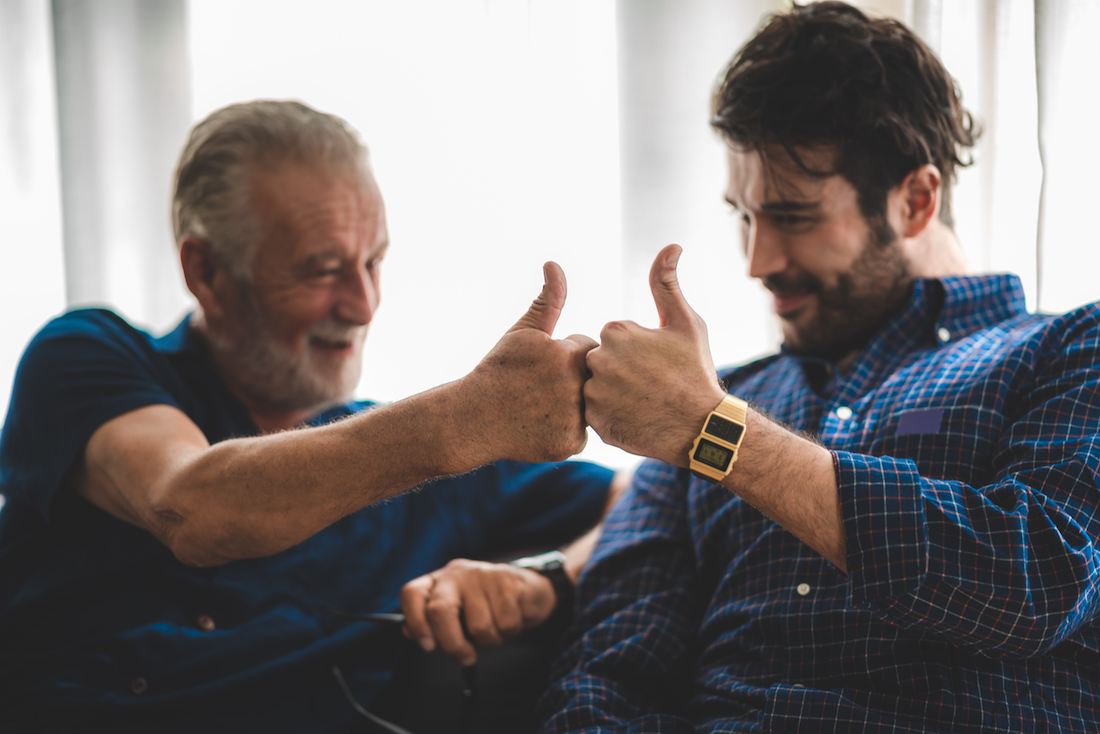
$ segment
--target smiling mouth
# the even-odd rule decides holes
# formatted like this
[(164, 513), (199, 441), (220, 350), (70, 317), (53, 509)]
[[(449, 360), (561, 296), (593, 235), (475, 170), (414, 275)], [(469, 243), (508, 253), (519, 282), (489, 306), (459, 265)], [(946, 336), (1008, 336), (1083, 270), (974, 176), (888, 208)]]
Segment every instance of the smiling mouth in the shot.
[(792, 318), (803, 307), (810, 296), (813, 292), (809, 290), (802, 291), (772, 292), (773, 298), (773, 304), (776, 314), (782, 318)]
[(331, 339), (314, 336), (310, 340), (311, 344), (320, 348), (331, 351), (344, 351), (352, 349), (355, 344), (354, 340), (338, 339)]

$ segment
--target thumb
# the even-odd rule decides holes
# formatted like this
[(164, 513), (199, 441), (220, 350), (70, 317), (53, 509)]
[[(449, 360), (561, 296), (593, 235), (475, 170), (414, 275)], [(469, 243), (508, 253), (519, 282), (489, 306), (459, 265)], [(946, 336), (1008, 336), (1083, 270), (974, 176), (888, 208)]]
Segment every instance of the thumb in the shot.
[(550, 261), (543, 265), (544, 284), (539, 296), (534, 300), (528, 310), (509, 331), (514, 331), (531, 328), (540, 330), (549, 335), (552, 334), (565, 302), (567, 290), (564, 272), (557, 263)]
[(651, 269), (649, 278), (651, 290), (660, 320), (660, 327), (675, 326), (684, 322), (694, 313), (680, 290), (676, 269), (682, 250), (679, 245), (672, 244), (662, 249), (655, 259)]

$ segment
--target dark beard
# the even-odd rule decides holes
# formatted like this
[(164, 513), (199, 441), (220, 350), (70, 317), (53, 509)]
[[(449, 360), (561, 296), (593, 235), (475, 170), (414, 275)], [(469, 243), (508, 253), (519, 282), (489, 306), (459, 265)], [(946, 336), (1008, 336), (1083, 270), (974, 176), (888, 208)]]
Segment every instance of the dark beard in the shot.
[(834, 362), (866, 344), (881, 327), (900, 310), (910, 297), (914, 280), (894, 232), (882, 216), (870, 223), (871, 231), (860, 255), (847, 272), (839, 277), (836, 286), (826, 289), (819, 279), (809, 274), (779, 274), (762, 279), (765, 287), (774, 292), (811, 292), (817, 295), (818, 311), (812, 323), (785, 337), (784, 346), (789, 353), (822, 358)]

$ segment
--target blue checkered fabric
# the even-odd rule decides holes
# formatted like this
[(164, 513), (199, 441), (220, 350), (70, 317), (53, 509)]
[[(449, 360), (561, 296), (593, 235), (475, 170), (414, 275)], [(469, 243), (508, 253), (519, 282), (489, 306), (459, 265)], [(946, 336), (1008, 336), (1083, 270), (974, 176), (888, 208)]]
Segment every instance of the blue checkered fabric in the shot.
[(848, 541), (848, 576), (729, 491), (667, 464), (647, 460), (640, 468), (628, 496), (614, 510), (578, 588), (576, 621), (542, 706), (546, 732), (1097, 732), (1100, 728), (1100, 424), (1100, 305), (1059, 316), (1027, 315), (1019, 281), (1010, 275), (918, 281), (909, 306), (875, 337), (850, 371), (840, 375), (825, 362), (780, 354), (723, 374), (733, 394), (832, 450)]

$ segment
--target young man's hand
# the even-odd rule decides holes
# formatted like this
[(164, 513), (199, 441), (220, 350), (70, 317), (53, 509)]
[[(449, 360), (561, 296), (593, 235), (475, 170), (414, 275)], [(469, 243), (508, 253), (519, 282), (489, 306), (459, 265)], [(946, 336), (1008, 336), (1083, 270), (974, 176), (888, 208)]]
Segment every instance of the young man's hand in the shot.
[(657, 255), (650, 272), (650, 285), (660, 319), (659, 329), (648, 329), (630, 321), (616, 321), (606, 324), (601, 333), (601, 345), (588, 352), (587, 364), (592, 376), (584, 386), (585, 418), (605, 442), (635, 454), (659, 459), (680, 466), (688, 466), (688, 452), (706, 417), (723, 399), (725, 392), (719, 384), (710, 352), (706, 324), (687, 302), (680, 289), (676, 275), (676, 267), (681, 251), (678, 245), (669, 245)]

